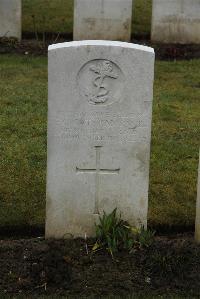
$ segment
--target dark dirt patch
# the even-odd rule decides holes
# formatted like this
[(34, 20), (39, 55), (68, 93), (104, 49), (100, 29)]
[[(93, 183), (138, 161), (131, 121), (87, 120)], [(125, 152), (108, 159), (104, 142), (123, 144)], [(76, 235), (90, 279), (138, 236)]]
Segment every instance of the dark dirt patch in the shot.
[(33, 55), (46, 55), (47, 53), (47, 49), (48, 47), (46, 43), (45, 44), (36, 40), (23, 40), (20, 42), (19, 42), (15, 39), (0, 38), (0, 54), (14, 54)]
[(172, 45), (168, 44), (164, 45), (158, 44), (150, 44), (149, 46), (153, 47), (155, 50), (156, 55), (156, 59), (161, 60), (188, 60), (198, 58), (196, 59), (200, 58), (200, 45)]
[[(41, 36), (39, 40), (33, 39), (23, 39), (20, 43), (15, 39), (0, 38), (0, 54), (7, 54), (5, 53), (28, 55), (47, 55), (48, 45), (55, 43), (62, 42), (71, 41), (71, 36), (66, 37), (61, 35), (57, 35), (52, 33), (52, 35), (51, 39), (42, 41)], [(133, 43), (150, 46), (154, 48), (156, 55), (156, 59), (163, 60), (187, 60), (196, 58), (200, 58), (200, 45), (191, 45), (155, 44), (151, 44), (149, 40), (138, 39), (136, 40), (132, 40)], [(51, 35), (51, 33), (49, 33), (49, 38)]]
[(124, 251), (117, 253), (113, 261), (108, 252), (101, 250), (92, 255), (90, 246), (95, 242), (92, 240), (88, 240), (89, 254), (87, 255), (85, 247), (85, 241), (81, 239), (56, 241), (50, 240), (46, 241), (42, 238), (14, 240), (0, 240), (0, 291), (11, 295), (18, 294), (34, 295), (49, 294), (80, 296), (93, 296), (98, 299), (103, 295), (116, 295), (127, 296), (134, 293), (141, 294), (177, 294), (191, 296), (200, 295), (200, 247), (193, 242), (193, 237), (190, 233), (171, 237), (156, 237), (154, 244), (150, 248), (142, 249), (136, 249), (129, 253)]

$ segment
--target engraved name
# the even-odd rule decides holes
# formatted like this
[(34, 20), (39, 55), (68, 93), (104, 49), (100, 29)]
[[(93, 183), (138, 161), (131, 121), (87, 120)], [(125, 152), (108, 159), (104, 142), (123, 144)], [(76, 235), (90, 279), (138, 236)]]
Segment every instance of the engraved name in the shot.
[(81, 114), (82, 113), (73, 115), (70, 114), (64, 117), (60, 117), (53, 120), (56, 127), (56, 136), (61, 138), (65, 140), (78, 141), (97, 141), (114, 142), (112, 141), (121, 142), (130, 142), (143, 141), (147, 140), (149, 128), (148, 123), (148, 118), (143, 115), (133, 116), (132, 114), (125, 116), (119, 114), (115, 115), (102, 113), (97, 115), (92, 113), (88, 114), (87, 113)]

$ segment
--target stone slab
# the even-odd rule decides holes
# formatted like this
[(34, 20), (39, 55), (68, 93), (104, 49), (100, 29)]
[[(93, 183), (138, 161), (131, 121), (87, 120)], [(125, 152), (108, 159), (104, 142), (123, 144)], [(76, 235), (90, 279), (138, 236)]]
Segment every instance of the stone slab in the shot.
[(198, 243), (200, 243), (200, 150), (199, 153), (199, 160), (198, 175), (197, 192), (196, 210), (196, 214), (195, 231), (195, 238)]
[(21, 38), (21, 0), (0, 0), (0, 37), (14, 37), (20, 40)]
[(74, 40), (108, 40), (129, 41), (131, 36), (131, 30), (132, 8), (132, 0), (74, 0), (74, 30), (73, 34)]
[(123, 219), (128, 221), (133, 226), (147, 225), (148, 192), (149, 178), (149, 163), (151, 132), (152, 102), (154, 65), (154, 52), (152, 48), (122, 42), (94, 41), (82, 41), (50, 45), (48, 61), (49, 69), (48, 128), (47, 190), (46, 219), (46, 237), (61, 238), (72, 235), (76, 237), (90, 236), (94, 235), (94, 223), (104, 211), (108, 213), (117, 207)]
[(153, 0), (152, 25), (151, 37), (152, 41), (156, 42), (167, 43), (190, 44), (200, 44), (200, 0)]

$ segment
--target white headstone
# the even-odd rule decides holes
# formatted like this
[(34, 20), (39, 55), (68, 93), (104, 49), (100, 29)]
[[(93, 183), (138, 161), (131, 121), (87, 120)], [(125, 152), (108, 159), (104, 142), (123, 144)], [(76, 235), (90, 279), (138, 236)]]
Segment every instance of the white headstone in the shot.
[(20, 40), (21, 38), (21, 0), (0, 0), (0, 37), (14, 37)]
[(110, 40), (129, 41), (131, 36), (131, 29), (132, 7), (132, 0), (74, 0), (74, 40), (99, 40), (101, 39), (106, 40)]
[(61, 238), (70, 234), (76, 236), (92, 236), (94, 232), (94, 223), (104, 211), (109, 213), (116, 207), (121, 214), (123, 219), (136, 226), (142, 225), (146, 226), (147, 220), (150, 146), (154, 63), (154, 52), (152, 48), (122, 42), (100, 41), (84, 41), (58, 44), (49, 46), (49, 88), (48, 111), (48, 136), (47, 201), (46, 237)]
[(200, 243), (200, 150), (199, 153), (199, 162), (198, 175), (197, 192), (196, 210), (196, 214), (195, 231), (195, 238), (198, 243)]
[(152, 41), (156, 42), (169, 43), (173, 43), (188, 44), (192, 43), (196, 44), (200, 43), (200, 0), (153, 0), (152, 26), (152, 30), (151, 35)]

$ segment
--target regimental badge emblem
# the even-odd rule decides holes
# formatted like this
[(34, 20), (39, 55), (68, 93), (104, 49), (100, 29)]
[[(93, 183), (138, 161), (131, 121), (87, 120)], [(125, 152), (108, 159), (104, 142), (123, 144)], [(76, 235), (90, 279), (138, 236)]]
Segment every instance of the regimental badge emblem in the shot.
[(85, 97), (89, 104), (96, 105), (108, 105), (120, 100), (123, 89), (124, 83), (124, 77), (122, 72), (120, 68), (116, 64), (111, 61), (102, 59), (99, 59), (90, 61), (83, 66), (80, 70), (77, 77), (78, 83), (80, 90), (81, 95)]

